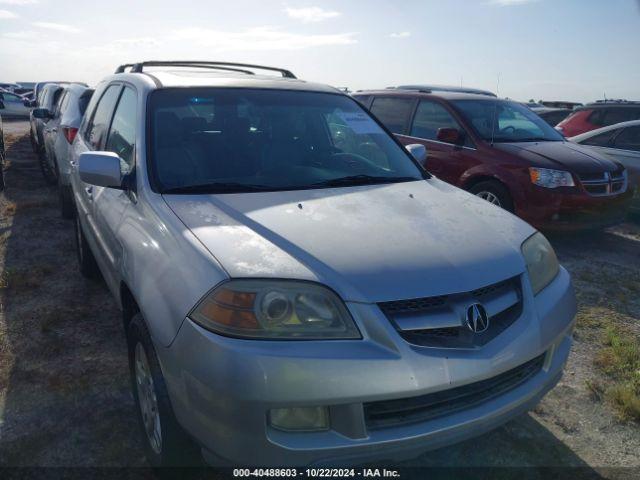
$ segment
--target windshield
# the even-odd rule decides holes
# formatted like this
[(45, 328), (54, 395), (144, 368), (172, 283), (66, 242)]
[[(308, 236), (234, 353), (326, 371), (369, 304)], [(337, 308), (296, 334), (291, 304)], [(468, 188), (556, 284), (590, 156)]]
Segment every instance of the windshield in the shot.
[(553, 141), (564, 141), (563, 137), (536, 114), (526, 107), (517, 103), (499, 100), (458, 100), (452, 102), (455, 106), (472, 126), (478, 135), (485, 141), (504, 142)]
[(152, 94), (150, 106), (151, 136), (151, 171), (159, 190), (164, 193), (217, 193), (290, 190), (422, 180), (426, 175), (400, 146), (351, 98), (332, 94), (278, 90), (190, 88), (158, 90)]

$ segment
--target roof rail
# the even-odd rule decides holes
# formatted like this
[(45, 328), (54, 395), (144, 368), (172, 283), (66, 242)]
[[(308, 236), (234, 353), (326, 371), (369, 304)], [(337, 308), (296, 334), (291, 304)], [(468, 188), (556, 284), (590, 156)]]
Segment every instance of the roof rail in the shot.
[(254, 74), (254, 72), (245, 69), (255, 69), (279, 72), (283, 78), (297, 79), (297, 77), (289, 70), (273, 67), (258, 65), (227, 62), (205, 61), (198, 61), (181, 60), (177, 61), (147, 61), (120, 65), (114, 73), (124, 73), (128, 67), (131, 73), (142, 73), (144, 67), (165, 66), (190, 67), (232, 71), (248, 74)]
[(411, 91), (416, 91), (422, 93), (446, 92), (457, 93), (475, 94), (496, 97), (495, 93), (488, 91), (474, 88), (436, 85), (400, 85), (402, 86), (386, 87), (389, 89), (393, 89)]

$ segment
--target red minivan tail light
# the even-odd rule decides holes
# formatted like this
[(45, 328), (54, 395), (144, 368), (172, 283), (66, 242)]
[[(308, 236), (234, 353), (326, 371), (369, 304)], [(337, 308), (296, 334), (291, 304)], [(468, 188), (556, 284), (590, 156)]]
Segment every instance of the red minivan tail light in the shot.
[(78, 128), (70, 127), (62, 127), (64, 135), (69, 144), (72, 144), (77, 134), (78, 130)]

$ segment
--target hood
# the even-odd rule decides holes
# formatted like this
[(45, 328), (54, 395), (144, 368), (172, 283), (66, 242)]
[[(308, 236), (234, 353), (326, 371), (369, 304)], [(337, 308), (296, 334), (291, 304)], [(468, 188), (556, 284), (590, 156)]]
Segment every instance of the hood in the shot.
[(561, 141), (548, 141), (544, 142), (494, 143), (494, 148), (520, 157), (539, 167), (564, 170), (579, 174), (601, 173), (606, 171), (611, 172), (620, 168), (619, 164), (611, 159), (589, 148), (573, 143)]
[(230, 277), (283, 278), (318, 281), (334, 289), (346, 300), (358, 302), (376, 302), (464, 292), (518, 275), (526, 269), (520, 250), (523, 241), (535, 232), (532, 227), (504, 210), (432, 177), (430, 180), (384, 185), (282, 192), (211, 195), (165, 195), (164, 199), (181, 220), (219, 261)]

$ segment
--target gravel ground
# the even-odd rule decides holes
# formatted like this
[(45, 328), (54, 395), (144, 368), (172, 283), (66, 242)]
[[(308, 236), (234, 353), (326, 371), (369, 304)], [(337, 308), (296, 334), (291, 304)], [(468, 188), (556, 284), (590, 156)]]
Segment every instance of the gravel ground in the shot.
[[(84, 281), (77, 271), (72, 223), (59, 218), (56, 190), (45, 185), (28, 141), (28, 122), (5, 122), (5, 134), (8, 150), (7, 191), (0, 195), (0, 466), (145, 466), (129, 388), (124, 337), (117, 308), (103, 284)], [(604, 233), (552, 238), (561, 261), (573, 275), (580, 302), (576, 339), (563, 380), (532, 413), (523, 415), (490, 433), (454, 446), (430, 452), (404, 465), (413, 466), (503, 467), (524, 466), (546, 478), (544, 467), (582, 467), (574, 478), (638, 478), (640, 474), (640, 429), (637, 423), (620, 420), (610, 405), (587, 388), (588, 381), (609, 382), (594, 366), (594, 357), (602, 346), (601, 330), (593, 319), (606, 318), (621, 322), (640, 338), (640, 302), (638, 298), (640, 263), (640, 225), (628, 223)]]

